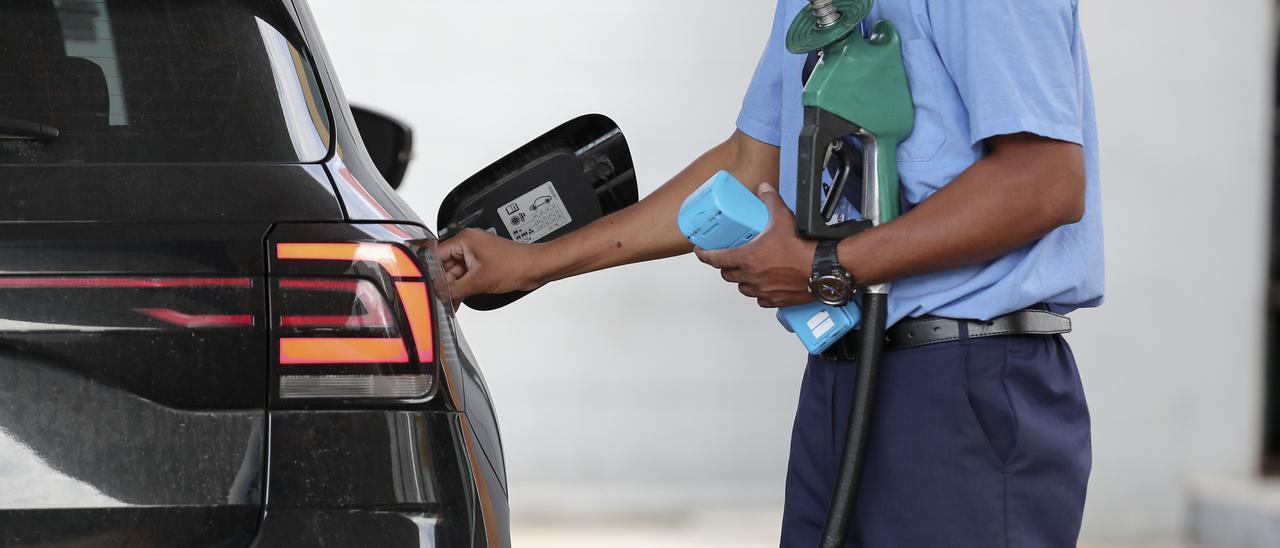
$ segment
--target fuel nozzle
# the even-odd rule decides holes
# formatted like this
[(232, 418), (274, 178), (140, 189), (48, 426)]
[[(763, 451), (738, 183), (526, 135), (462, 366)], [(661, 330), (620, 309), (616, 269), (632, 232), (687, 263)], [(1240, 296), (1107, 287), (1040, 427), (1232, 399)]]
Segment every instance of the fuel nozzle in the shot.
[[(888, 21), (877, 22), (869, 36), (864, 36), (859, 27), (870, 12), (875, 0), (809, 0), (809, 10), (802, 10), (791, 26), (786, 45), (792, 53), (823, 53), (804, 89), (805, 124), (801, 130), (797, 184), (797, 229), (801, 236), (812, 239), (842, 239), (870, 226), (896, 219), (900, 211), (896, 150), (899, 143), (906, 139), (914, 127), (914, 109), (905, 69), (900, 38), (895, 27)], [(831, 224), (832, 202), (850, 176), (849, 146), (841, 150), (841, 140), (848, 136), (856, 137), (862, 144), (863, 198), (860, 211), (867, 222)], [(840, 161), (831, 189), (824, 193), (823, 176), (827, 162), (833, 155)]]

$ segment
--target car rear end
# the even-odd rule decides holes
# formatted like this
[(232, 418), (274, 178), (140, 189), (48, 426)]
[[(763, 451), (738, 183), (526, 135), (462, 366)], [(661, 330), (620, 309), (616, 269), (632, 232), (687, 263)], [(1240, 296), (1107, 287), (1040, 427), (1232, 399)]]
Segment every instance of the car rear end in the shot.
[[(486, 388), (459, 335), (433, 249), (436, 240), (372, 169), (304, 4), (265, 0), (8, 0), (0, 5), (0, 127), (0, 174), (0, 546), (484, 546), (509, 544), (501, 445)], [(17, 122), (32, 122), (57, 131), (33, 135)]]

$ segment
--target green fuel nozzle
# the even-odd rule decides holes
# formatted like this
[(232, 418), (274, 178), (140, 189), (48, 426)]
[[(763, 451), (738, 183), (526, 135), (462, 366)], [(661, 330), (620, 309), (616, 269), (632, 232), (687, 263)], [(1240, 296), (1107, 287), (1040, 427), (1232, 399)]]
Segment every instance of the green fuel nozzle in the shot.
[[(914, 108), (906, 73), (899, 34), (892, 23), (883, 20), (875, 24), (870, 35), (865, 37), (860, 26), (870, 12), (875, 0), (810, 0), (810, 9), (802, 11), (791, 26), (786, 43), (791, 53), (804, 54), (821, 51), (821, 56), (802, 93), (806, 119), (800, 135), (797, 187), (797, 232), (807, 239), (840, 240), (866, 229), (895, 219), (900, 213), (900, 186), (896, 156), (897, 146), (911, 134), (914, 124)], [(842, 548), (853, 520), (862, 472), (865, 464), (878, 374), (883, 357), (890, 285), (881, 283), (861, 289), (863, 316), (854, 351), (857, 370), (844, 446), (819, 543), (819, 548)], [(846, 136), (855, 135), (862, 144), (863, 186), (862, 221), (844, 221), (831, 224), (836, 204), (857, 163), (856, 153), (843, 141)], [(823, 193), (823, 172), (832, 157), (838, 166), (830, 189)]]
[[(801, 132), (797, 186), (797, 227), (802, 236), (812, 239), (841, 239), (866, 228), (890, 221), (900, 214), (896, 146), (909, 136), (914, 126), (914, 109), (907, 78), (899, 35), (892, 22), (882, 20), (875, 25), (869, 37), (864, 37), (860, 25), (870, 12), (875, 0), (810, 0), (810, 9), (802, 11), (793, 22), (787, 37), (787, 49), (797, 54), (821, 51), (821, 57), (804, 89), (805, 124)], [(866, 221), (830, 224), (836, 202), (855, 166), (854, 152), (842, 144), (844, 136), (854, 135), (862, 142), (864, 191), (861, 211)], [(830, 191), (823, 193), (822, 175), (830, 157), (837, 160), (837, 170)]]

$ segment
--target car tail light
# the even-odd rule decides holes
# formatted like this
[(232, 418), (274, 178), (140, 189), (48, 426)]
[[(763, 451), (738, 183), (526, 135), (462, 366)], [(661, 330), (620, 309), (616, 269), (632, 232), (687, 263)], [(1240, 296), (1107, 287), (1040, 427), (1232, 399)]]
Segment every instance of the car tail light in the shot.
[(187, 314), (171, 308), (137, 308), (137, 312), (151, 318), (173, 326), (189, 328), (239, 327), (253, 327), (255, 318), (252, 314)]
[(290, 400), (306, 399), (413, 400), (427, 398), (433, 386), (435, 353), (430, 289), (422, 269), (406, 249), (391, 243), (312, 242), (274, 244), (271, 327), (276, 338), (279, 398)]
[(0, 276), (0, 291), (4, 292), (3, 318), (11, 327), (30, 332), (60, 332), (191, 331), (206, 333), (256, 327), (261, 324), (255, 300), (260, 298), (251, 277), (208, 277), (68, 276), (10, 277)]
[(398, 338), (295, 338), (280, 340), (280, 361), (282, 365), (335, 364), (333, 363), (351, 364), (408, 363), (409, 359), (404, 342)]
[(378, 264), (393, 276), (421, 277), (421, 273), (414, 262), (404, 250), (391, 244), (373, 243), (282, 243), (277, 245), (277, 257), (282, 260), (338, 261), (344, 263), (373, 262)]

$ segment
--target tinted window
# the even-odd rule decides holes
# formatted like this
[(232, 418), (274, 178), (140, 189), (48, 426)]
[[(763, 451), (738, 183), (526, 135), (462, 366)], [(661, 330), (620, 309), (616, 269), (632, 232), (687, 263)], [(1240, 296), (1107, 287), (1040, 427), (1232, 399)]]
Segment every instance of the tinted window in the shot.
[(0, 5), (0, 118), (43, 124), (57, 129), (60, 135), (50, 142), (0, 137), (0, 164), (250, 162), (290, 162), (322, 160), (328, 150), (329, 116), (306, 55), (301, 52), (285, 13), (276, 3), (263, 0), (1, 0)]

